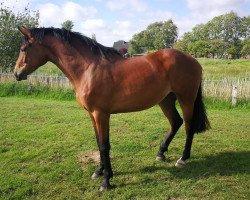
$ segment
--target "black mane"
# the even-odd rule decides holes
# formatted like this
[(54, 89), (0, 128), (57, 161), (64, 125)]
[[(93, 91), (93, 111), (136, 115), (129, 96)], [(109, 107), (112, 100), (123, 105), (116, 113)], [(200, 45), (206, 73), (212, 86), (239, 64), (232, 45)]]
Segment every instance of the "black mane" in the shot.
[(82, 42), (83, 45), (89, 47), (89, 48), (95, 55), (99, 57), (99, 58), (104, 57), (108, 60), (118, 56), (118, 57), (122, 57), (121, 55), (116, 49), (109, 47), (104, 46), (100, 44), (94, 40), (77, 32), (72, 32), (65, 29), (56, 28), (50, 27), (52, 28), (34, 28), (30, 29), (32, 36), (36, 39), (40, 41), (42, 41), (43, 37), (48, 34), (50, 34), (57, 38), (70, 44), (71, 44), (72, 39), (77, 39)]

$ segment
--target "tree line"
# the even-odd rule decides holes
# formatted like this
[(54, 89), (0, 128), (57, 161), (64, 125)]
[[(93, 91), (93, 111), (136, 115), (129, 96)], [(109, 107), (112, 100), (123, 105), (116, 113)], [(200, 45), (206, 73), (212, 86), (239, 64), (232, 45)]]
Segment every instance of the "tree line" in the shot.
[(224, 58), (238, 58), (248, 56), (250, 55), (250, 16), (244, 17), (239, 17), (235, 12), (231, 12), (226, 14), (215, 17), (211, 20), (205, 24), (201, 24), (197, 25), (193, 28), (191, 32), (185, 33), (183, 37), (175, 43), (174, 47), (181, 50), (189, 53), (196, 57), (201, 57)]
[[(238, 58), (250, 55), (250, 16), (244, 17), (239, 17), (234, 11), (226, 14), (215, 17), (205, 24), (201, 24), (194, 27), (191, 31), (184, 34), (182, 38), (178, 39), (178, 28), (171, 19), (161, 22), (156, 22), (151, 24), (144, 30), (139, 33), (135, 34), (129, 42), (128, 54), (136, 54), (148, 52), (153, 52), (163, 48), (176, 48), (191, 54), (196, 57), (230, 58)], [(0, 61), (1, 59), (0, 71), (12, 71), (19, 53), (19, 47), (23, 37), (19, 32), (17, 26), (38, 27), (39, 25), (39, 11), (30, 11), (27, 6), (23, 12), (15, 13), (8, 7), (3, 7), (3, 3), (0, 3), (1, 7), (0, 12)], [(68, 20), (62, 23), (62, 27), (71, 31), (74, 25), (72, 21)], [(91, 37), (96, 40), (94, 33)]]
[(149, 25), (146, 30), (134, 35), (130, 42), (129, 53), (131, 54), (155, 51), (167, 47), (173, 47), (193, 55), (195, 57), (227, 58), (235, 58), (246, 57), (250, 55), (250, 16), (244, 17), (239, 17), (234, 11), (226, 14), (214, 17), (214, 18), (205, 24), (196, 25), (190, 32), (187, 32), (177, 41), (177, 27), (171, 19), (165, 22), (157, 22)]

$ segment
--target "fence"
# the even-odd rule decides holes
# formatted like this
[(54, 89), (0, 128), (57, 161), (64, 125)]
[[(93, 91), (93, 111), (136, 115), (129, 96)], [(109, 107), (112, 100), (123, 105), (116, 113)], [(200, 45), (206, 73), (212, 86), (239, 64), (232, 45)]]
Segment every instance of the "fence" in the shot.
[[(238, 97), (236, 98), (249, 100), (250, 98), (250, 78), (246, 76), (246, 78), (237, 79), (233, 80), (232, 79), (212, 80), (205, 80), (203, 81), (204, 93), (203, 91), (204, 96), (210, 97), (214, 97), (222, 99), (231, 99), (232, 97), (232, 87), (237, 88), (237, 92), (233, 91), (234, 97), (236, 93)], [(32, 85), (41, 84), (46, 85), (50, 87), (71, 88), (72, 87), (70, 82), (66, 77), (54, 76), (31, 75), (30, 75), (28, 78), (27, 82)], [(0, 83), (3, 82), (11, 82), (15, 80), (14, 75), (12, 74), (0, 73)]]
[[(72, 87), (70, 82), (66, 77), (60, 76), (51, 76), (33, 75), (29, 75), (27, 81), (30, 84), (34, 85), (39, 84), (46, 85), (52, 87), (70, 88)], [(12, 82), (15, 81), (15, 78), (13, 74), (9, 73), (0, 73), (0, 83), (8, 82)]]
[(212, 80), (204, 80), (203, 83), (204, 93), (203, 91), (204, 96), (220, 98), (221, 99), (231, 99), (232, 97), (235, 98), (250, 100), (250, 78), (243, 78), (241, 79), (232, 79)]

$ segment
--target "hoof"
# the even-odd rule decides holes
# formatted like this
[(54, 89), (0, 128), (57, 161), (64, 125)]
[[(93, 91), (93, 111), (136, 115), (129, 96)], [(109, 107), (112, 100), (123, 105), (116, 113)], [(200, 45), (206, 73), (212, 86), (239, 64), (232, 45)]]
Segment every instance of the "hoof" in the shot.
[(101, 177), (103, 175), (101, 174), (93, 173), (93, 176), (92, 174), (91, 179), (95, 179)]
[(184, 168), (186, 164), (185, 163), (180, 157), (179, 161), (178, 159), (175, 165), (177, 168)]
[(156, 157), (156, 161), (166, 161), (166, 157), (164, 155), (162, 156), (158, 156)]
[(100, 192), (104, 192), (109, 190), (113, 188), (110, 184), (109, 186), (101, 186), (99, 190)]

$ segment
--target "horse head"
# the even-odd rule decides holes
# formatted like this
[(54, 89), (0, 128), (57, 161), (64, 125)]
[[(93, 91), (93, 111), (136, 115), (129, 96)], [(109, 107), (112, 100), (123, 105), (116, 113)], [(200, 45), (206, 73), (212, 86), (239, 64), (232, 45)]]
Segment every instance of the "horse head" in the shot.
[(19, 31), (23, 34), (25, 38), (23, 43), (22, 44), (21, 43), (19, 56), (16, 62), (14, 73), (15, 76), (18, 81), (25, 80), (27, 79), (27, 75), (31, 74), (34, 71), (39, 67), (45, 64), (48, 60), (46, 54), (47, 51), (45, 46), (42, 45), (41, 41), (33, 37), (32, 32), (28, 29), (24, 27), (18, 27)]

